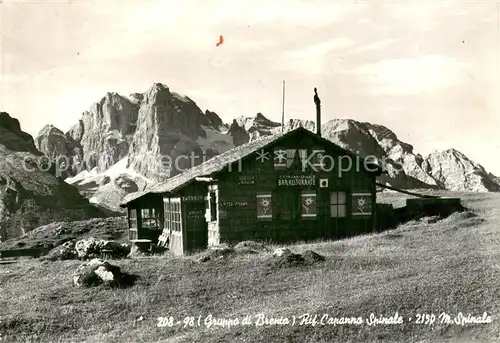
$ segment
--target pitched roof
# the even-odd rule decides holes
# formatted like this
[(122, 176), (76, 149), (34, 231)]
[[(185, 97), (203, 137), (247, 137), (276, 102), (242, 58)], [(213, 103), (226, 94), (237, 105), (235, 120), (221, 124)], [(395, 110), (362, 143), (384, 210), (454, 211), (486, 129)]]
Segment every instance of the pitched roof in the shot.
[(241, 145), (220, 154), (165, 181), (156, 185), (149, 189), (144, 191), (127, 195), (119, 205), (122, 206), (149, 193), (164, 193), (173, 192), (190, 182), (195, 178), (200, 176), (207, 175), (220, 171), (232, 163), (235, 162), (276, 141), (291, 131), (283, 133), (279, 133), (275, 135), (267, 136), (261, 138)]
[(348, 155), (356, 156), (355, 154), (340, 147), (331, 141), (319, 136), (303, 127), (299, 127), (293, 130), (264, 137), (241, 145), (229, 150), (210, 159), (175, 176), (144, 191), (127, 195), (119, 205), (124, 208), (126, 204), (139, 198), (147, 194), (157, 194), (174, 192), (191, 182), (197, 177), (208, 175), (222, 170), (232, 163), (237, 161), (256, 152), (257, 150), (262, 149), (271, 144), (276, 142), (285, 136), (287, 136), (293, 132), (302, 131), (314, 136), (318, 139), (323, 141), (328, 144), (337, 146), (336, 148)]

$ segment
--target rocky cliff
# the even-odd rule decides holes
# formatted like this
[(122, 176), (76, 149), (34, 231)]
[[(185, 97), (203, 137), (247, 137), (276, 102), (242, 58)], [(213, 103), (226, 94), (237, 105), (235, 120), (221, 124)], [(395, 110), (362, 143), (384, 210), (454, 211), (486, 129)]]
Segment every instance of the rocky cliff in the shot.
[[(463, 154), (455, 150), (451, 150), (431, 154), (425, 157), (413, 151), (413, 146), (398, 139), (397, 135), (385, 126), (348, 119), (334, 119), (322, 125), (322, 137), (326, 138), (345, 149), (349, 150), (362, 156), (375, 158), (385, 169), (387, 173), (381, 176), (378, 181), (398, 188), (423, 188), (444, 189), (458, 191), (500, 191), (500, 187), (497, 177), (486, 172), (483, 167), (473, 162)], [(238, 132), (241, 139), (236, 142), (246, 141), (242, 129), (246, 131), (252, 139), (276, 133), (282, 130), (280, 124), (269, 120), (260, 113), (253, 117), (238, 117), (231, 126), (230, 131)], [(315, 132), (315, 123), (310, 121), (291, 119), (283, 126), (286, 131), (301, 126)]]
[(137, 104), (132, 103), (130, 100), (116, 93), (107, 93), (100, 101), (93, 104), (89, 110), (84, 112), (81, 119), (77, 125), (70, 130), (69, 135), (77, 142), (81, 145), (84, 158), (85, 169), (90, 170), (97, 167), (97, 171), (101, 172), (106, 170), (123, 158), (127, 156), (132, 138), (136, 128), (137, 116)]
[(79, 173), (84, 167), (83, 150), (81, 144), (72, 137), (70, 133), (65, 134), (60, 130), (52, 125), (46, 125), (39, 133), (35, 139), (35, 144), (37, 149), (45, 154), (55, 164), (57, 164), (57, 169), (61, 177), (65, 178), (73, 176)]
[[(36, 149), (33, 138), (28, 134), (22, 131), (17, 119), (12, 118), (9, 114), (2, 112), (0, 116), (0, 233), (2, 240), (19, 236), (32, 229), (56, 220), (76, 220), (107, 216), (109, 213), (93, 206), (79, 193), (77, 189), (56, 176), (56, 169), (43, 154)], [(51, 146), (55, 151), (64, 147), (55, 144)]]
[(207, 111), (203, 112), (190, 98), (171, 91), (165, 84), (156, 83), (144, 93), (133, 93), (127, 98), (115, 93), (108, 93), (87, 111), (83, 112), (82, 118), (65, 134), (51, 125), (42, 128), (36, 139), (37, 145), (44, 154), (56, 161), (68, 159), (70, 166), (66, 172), (64, 166), (59, 168), (63, 177), (69, 176), (66, 181), (78, 187), (82, 193), (94, 203), (103, 205), (113, 210), (119, 210), (118, 205), (120, 199), (128, 193), (143, 189), (148, 185), (164, 180), (226, 150), (233, 148), (235, 139), (239, 145), (249, 139), (240, 137), (240, 133), (228, 132), (228, 127), (215, 112)]
[(462, 153), (454, 149), (449, 149), (444, 151), (434, 152), (426, 157), (422, 164), (422, 168), (435, 180), (437, 185), (441, 188), (459, 191), (470, 191), (470, 190), (482, 192), (495, 191), (500, 191), (500, 185), (498, 182), (498, 178), (489, 173), (480, 165), (472, 161)]
[[(162, 181), (199, 163), (204, 158), (214, 157), (219, 151), (212, 143), (206, 129), (218, 130), (221, 120), (217, 120), (218, 116), (210, 111), (206, 116), (193, 101), (189, 98), (170, 91), (168, 87), (160, 83), (156, 83), (145, 93), (139, 109), (136, 128), (128, 156), (128, 165), (148, 178), (157, 181)], [(202, 140), (206, 144), (201, 144)]]
[[(127, 98), (115, 93), (109, 93), (82, 115), (81, 119), (65, 134), (50, 125), (41, 131), (36, 140), (38, 148), (52, 158), (66, 154), (72, 155), (68, 182), (75, 185), (94, 203), (104, 204), (108, 207), (117, 210), (118, 199), (131, 192), (144, 189), (150, 185), (168, 178), (229, 149), (255, 139), (302, 126), (315, 132), (315, 121), (290, 119), (282, 125), (267, 118), (261, 112), (251, 117), (239, 116), (229, 124), (224, 123), (216, 113), (208, 110), (203, 112), (192, 99), (172, 91), (165, 84), (155, 83), (145, 93), (133, 93)], [(436, 153), (426, 157), (414, 152), (413, 146), (398, 139), (397, 135), (385, 126), (347, 119), (334, 119), (322, 125), (322, 136), (344, 148), (362, 155), (375, 157), (385, 168), (387, 172), (379, 181), (399, 188), (440, 188), (452, 190), (498, 191), (498, 179), (460, 153)]]
[(33, 137), (27, 133), (21, 130), (21, 127), (19, 122), (16, 118), (12, 118), (9, 114), (4, 112), (0, 112), (0, 127), (1, 133), (0, 138), (0, 142), (3, 146), (3, 148), (15, 152), (28, 152), (32, 153), (36, 155), (40, 155), (40, 153), (36, 148), (34, 142)]
[(422, 156), (413, 154), (413, 149), (411, 145), (401, 142), (393, 132), (382, 126), (359, 122), (347, 119), (334, 119), (322, 125), (322, 136), (328, 139), (346, 149), (359, 154), (364, 157), (374, 157), (383, 165), (387, 173), (379, 178), (379, 182), (385, 183), (394, 187), (403, 188), (437, 188), (435, 181), (431, 179), (424, 173), (418, 174), (420, 167)]

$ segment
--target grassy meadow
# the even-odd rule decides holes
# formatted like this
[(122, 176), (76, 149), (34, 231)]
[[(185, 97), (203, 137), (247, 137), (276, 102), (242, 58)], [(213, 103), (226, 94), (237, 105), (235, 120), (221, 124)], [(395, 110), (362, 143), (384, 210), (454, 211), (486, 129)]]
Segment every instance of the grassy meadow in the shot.
[[(463, 204), (472, 212), (458, 213), (438, 222), (424, 220), (411, 222), (390, 231), (338, 241), (319, 242), (288, 246), (295, 253), (312, 250), (324, 256), (326, 260), (306, 265), (278, 265), (270, 253), (248, 254), (200, 263), (195, 256), (179, 258), (164, 256), (111, 261), (125, 272), (140, 276), (134, 286), (122, 289), (79, 289), (73, 288), (71, 275), (81, 261), (42, 262), (37, 260), (21, 260), (17, 263), (0, 265), (0, 342), (356, 342), (499, 342), (500, 335), (500, 193), (447, 193), (443, 195), (463, 197)], [(362, 325), (300, 324), (304, 314), (335, 317), (367, 317), (371, 314), (391, 316), (396, 312), (405, 319), (402, 324), (368, 326), (365, 321)], [(441, 323), (438, 317), (433, 325), (415, 324), (418, 314), (434, 314), (438, 316), (444, 312), (453, 317), (459, 313), (481, 315), (486, 311), (492, 318), (492, 323), (463, 325)], [(204, 325), (208, 315), (221, 319), (252, 317), (252, 325)], [(296, 319), (295, 324), (255, 326), (255, 316), (261, 313), (268, 317)], [(404, 203), (400, 194), (384, 193), (379, 196), (381, 202)], [(174, 317), (174, 325), (158, 327), (159, 317)], [(191, 327), (189, 320), (183, 323), (184, 317), (195, 317)]]

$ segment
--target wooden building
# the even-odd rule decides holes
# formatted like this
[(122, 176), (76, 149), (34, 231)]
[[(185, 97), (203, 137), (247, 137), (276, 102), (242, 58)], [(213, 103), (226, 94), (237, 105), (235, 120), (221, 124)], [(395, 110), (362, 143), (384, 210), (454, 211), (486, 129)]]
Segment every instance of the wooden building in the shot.
[(127, 207), (131, 240), (147, 241), (166, 246), (176, 254), (182, 254), (222, 243), (235, 243), (246, 240), (281, 242), (305, 241), (317, 239), (335, 239), (373, 231), (374, 225), (376, 194), (375, 178), (382, 172), (378, 166), (303, 128), (299, 128), (292, 131), (259, 139), (232, 149), (184, 172), (148, 190), (125, 199), (121, 206)]

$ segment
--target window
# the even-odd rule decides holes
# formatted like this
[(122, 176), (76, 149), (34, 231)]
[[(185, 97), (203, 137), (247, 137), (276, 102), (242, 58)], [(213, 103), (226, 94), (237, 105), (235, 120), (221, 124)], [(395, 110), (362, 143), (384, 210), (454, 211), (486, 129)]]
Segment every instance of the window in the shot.
[(182, 231), (182, 226), (181, 207), (181, 203), (179, 198), (172, 199), (170, 203), (170, 210), (171, 226), (171, 230), (179, 232)]
[(164, 201), (164, 231), (166, 232), (170, 232), (171, 226), (171, 221), (170, 217), (171, 215), (170, 204), (169, 199), (165, 198)]
[(170, 199), (168, 198), (164, 198), (163, 200), (164, 220), (164, 224), (162, 233), (159, 237), (158, 239), (159, 245), (164, 246), (168, 246), (168, 245), (170, 238), (171, 231), (170, 208)]
[(317, 213), (316, 198), (316, 193), (312, 191), (302, 191), (301, 198), (302, 217), (307, 218), (315, 218)]
[(138, 239), (137, 220), (137, 210), (135, 209), (129, 209), (129, 239), (130, 241)]
[(129, 229), (132, 229), (137, 230), (137, 210), (135, 209), (129, 209)]
[(209, 194), (209, 204), (210, 217), (210, 221), (217, 221), (217, 205), (216, 192), (214, 191), (210, 191)]
[(372, 200), (371, 193), (353, 193), (352, 196), (352, 215), (360, 216), (365, 215), (371, 215), (372, 211)]
[(270, 193), (259, 193), (261, 194), (257, 194), (257, 218), (262, 219), (271, 219), (272, 217), (272, 197)]
[(137, 229), (130, 229), (129, 232), (129, 239), (130, 241), (137, 240), (138, 238), (138, 233)]
[(159, 224), (159, 214), (155, 208), (144, 208), (146, 209), (141, 209), (141, 213), (142, 227), (145, 228), (155, 229), (159, 229), (160, 225)]
[(128, 239), (131, 241), (138, 239), (137, 224), (137, 210), (134, 208), (130, 208), (128, 213), (128, 225), (129, 229), (128, 234)]
[(347, 209), (347, 201), (346, 192), (332, 192), (330, 198), (330, 215), (332, 218), (345, 217), (346, 217)]

